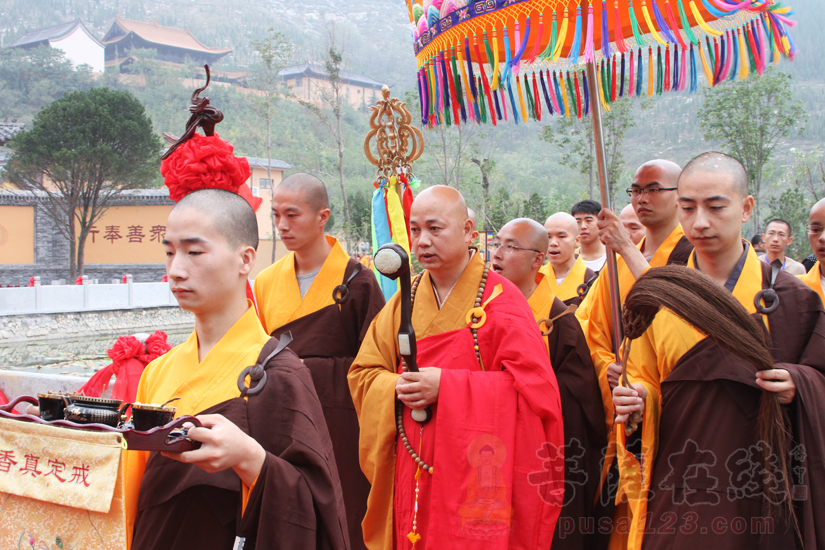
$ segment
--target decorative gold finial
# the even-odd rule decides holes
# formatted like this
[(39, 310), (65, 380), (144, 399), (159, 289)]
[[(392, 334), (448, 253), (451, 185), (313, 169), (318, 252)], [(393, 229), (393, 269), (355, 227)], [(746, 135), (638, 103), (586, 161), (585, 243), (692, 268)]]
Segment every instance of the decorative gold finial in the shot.
[[(410, 164), (420, 157), (423, 151), (424, 142), (422, 132), (417, 128), (410, 125), (412, 118), (404, 103), (397, 98), (390, 98), (390, 90), (385, 84), (382, 88), (383, 99), (379, 100), (372, 108), (370, 123), (371, 130), (366, 136), (364, 144), (365, 155), (370, 162), (378, 167), (377, 175), (387, 177), (397, 170), (408, 171)], [(370, 142), (374, 136), (378, 159), (373, 154)]]

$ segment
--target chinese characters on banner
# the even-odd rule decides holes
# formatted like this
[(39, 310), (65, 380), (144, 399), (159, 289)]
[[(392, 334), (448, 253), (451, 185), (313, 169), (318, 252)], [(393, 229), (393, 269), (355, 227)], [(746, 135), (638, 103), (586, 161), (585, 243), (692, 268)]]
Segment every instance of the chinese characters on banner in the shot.
[[(83, 484), (86, 488), (90, 486), (89, 479), (90, 467), (85, 464), (69, 466), (60, 460), (47, 457), (42, 457), (31, 454), (27, 454), (22, 457), (17, 457), (14, 450), (0, 450), (0, 474), (13, 474), (17, 473), (24, 476), (36, 477), (41, 476), (46, 477), (51, 476), (60, 483), (72, 483)], [(45, 471), (41, 470), (40, 467), (45, 467)]]

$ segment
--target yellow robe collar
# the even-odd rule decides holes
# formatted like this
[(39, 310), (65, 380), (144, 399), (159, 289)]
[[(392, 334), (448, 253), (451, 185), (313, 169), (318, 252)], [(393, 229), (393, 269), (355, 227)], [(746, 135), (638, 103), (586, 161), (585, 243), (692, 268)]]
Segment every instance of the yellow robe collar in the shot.
[(201, 363), (198, 359), (198, 339), (197, 332), (193, 331), (186, 341), (175, 349), (169, 352), (169, 357), (174, 359), (174, 364), (163, 370), (166, 380), (157, 380), (156, 389), (152, 392), (155, 400), (160, 399), (166, 400), (175, 397), (181, 397), (174, 405), (177, 409), (177, 416), (194, 414), (222, 402), (239, 395), (236, 382), (240, 371), (249, 366), (244, 359), (251, 347), (257, 346), (260, 350), (269, 337), (261, 326), (251, 302), (246, 313), (240, 318), (208, 353)]
[(824, 305), (825, 303), (825, 294), (822, 289), (821, 278), (823, 271), (822, 269), (823, 265), (821, 262), (817, 262), (811, 269), (809, 272), (804, 275), (797, 276), (807, 285), (819, 295)]
[[(732, 293), (735, 298), (745, 307), (749, 314), (757, 313), (754, 304), (754, 298), (757, 293), (762, 290), (762, 273), (761, 262), (751, 246), (747, 244), (748, 248), (746, 260), (739, 278)], [(691, 254), (687, 263), (687, 267), (695, 269), (694, 254)]]
[[(683, 236), (685, 235), (681, 224), (677, 224), (671, 233), (657, 250), (654, 254), (649, 263), (651, 267), (659, 267), (667, 265), (667, 262), (674, 249)], [(641, 252), (642, 251), (646, 238), (644, 237), (637, 246)]]
[(349, 257), (346, 251), (336, 238), (326, 234), (325, 238), (332, 248), (321, 269), (303, 298), (302, 299), (295, 270), (295, 253), (291, 252), (279, 261), (270, 279), (275, 288), (270, 288), (269, 292), (278, 294), (271, 298), (267, 311), (261, 311), (266, 318), (266, 328), (270, 333), (290, 322), (310, 314), (334, 303), (332, 295), (334, 288), (342, 283)]
[(549, 277), (542, 273), (538, 273), (536, 279), (537, 287), (527, 301), (530, 306), (536, 321), (547, 317), (551, 309), (556, 296), (552, 287), (549, 281)]
[(579, 256), (564, 279), (561, 284), (557, 283), (554, 269), (551, 263), (546, 264), (541, 270), (551, 288), (554, 295), (563, 301), (573, 298), (578, 296), (577, 290), (580, 285), (585, 282), (584, 279), (587, 268), (581, 256)]
[(484, 268), (484, 264), (480, 253), (476, 252), (471, 259), (446, 301), (439, 310), (430, 276), (428, 272), (423, 275), (417, 290), (412, 316), (413, 325), (418, 339), (458, 329), (467, 326), (466, 314), (474, 305)]
[[(528, 300), (536, 322), (542, 319), (548, 318), (554, 301), (556, 297), (546, 275), (542, 273), (538, 273), (536, 280), (538, 285)], [(549, 353), (549, 340), (544, 336), (542, 339)], [(547, 327), (543, 323), (539, 326), (539, 330), (546, 331)]]

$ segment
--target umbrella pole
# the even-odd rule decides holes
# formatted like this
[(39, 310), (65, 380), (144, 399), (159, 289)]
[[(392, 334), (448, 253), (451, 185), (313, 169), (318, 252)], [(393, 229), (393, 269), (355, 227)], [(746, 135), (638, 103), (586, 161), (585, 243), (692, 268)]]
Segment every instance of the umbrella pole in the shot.
[[(612, 203), (607, 176), (607, 165), (605, 148), (603, 136), (601, 104), (595, 63), (591, 60), (586, 65), (590, 104), (590, 112), (593, 121), (595, 152), (598, 168), (598, 178), (602, 204), (604, 208), (612, 210)], [(615, 252), (608, 247), (607, 252), (606, 264), (612, 310), (613, 350), (618, 362), (619, 358), (618, 350), (623, 338), (623, 329), (621, 321), (621, 304), (619, 290), (616, 256)]]

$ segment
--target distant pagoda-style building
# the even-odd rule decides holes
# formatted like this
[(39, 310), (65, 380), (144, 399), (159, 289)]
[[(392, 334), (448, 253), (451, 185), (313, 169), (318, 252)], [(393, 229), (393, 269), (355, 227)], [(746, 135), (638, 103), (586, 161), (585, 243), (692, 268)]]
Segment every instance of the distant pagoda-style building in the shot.
[(127, 19), (118, 16), (102, 41), (105, 46), (105, 67), (125, 67), (134, 60), (130, 51), (137, 49), (150, 49), (156, 51), (156, 59), (162, 62), (181, 66), (188, 61), (200, 64), (213, 64), (231, 52), (231, 48), (224, 49), (207, 47), (196, 38), (188, 28), (183, 29), (161, 26), (153, 19), (150, 24)]

